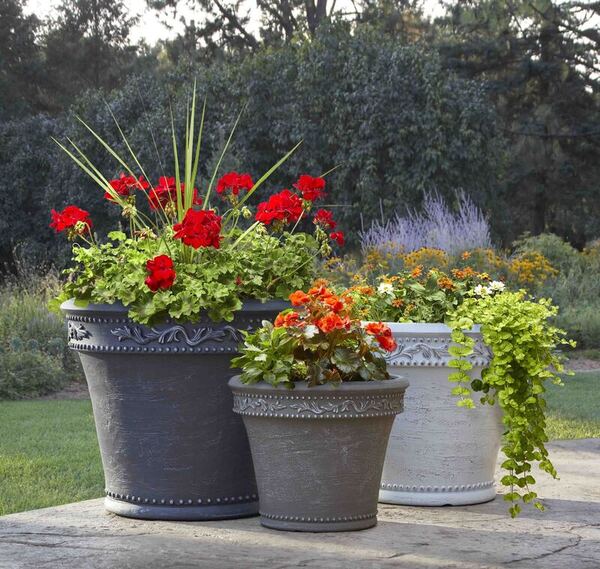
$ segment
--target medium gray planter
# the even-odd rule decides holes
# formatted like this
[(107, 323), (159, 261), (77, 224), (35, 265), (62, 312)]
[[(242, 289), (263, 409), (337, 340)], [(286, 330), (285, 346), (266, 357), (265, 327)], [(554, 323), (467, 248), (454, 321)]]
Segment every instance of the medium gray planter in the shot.
[(239, 517), (257, 514), (258, 508), (256, 482), (246, 434), (241, 419), (232, 412), (232, 398), (227, 382), (235, 372), (230, 367), (231, 358), (236, 355), (241, 336), (239, 330), (256, 329), (264, 319), (270, 320), (289, 304), (282, 302), (247, 302), (231, 323), (214, 323), (205, 317), (195, 324), (179, 324), (171, 321), (152, 327), (137, 324), (129, 319), (123, 305), (90, 305), (83, 309), (68, 300), (61, 307), (66, 315), (70, 348), (78, 352), (89, 388), (105, 477), (105, 506), (108, 511), (127, 517), (170, 520), (201, 520)]
[(376, 522), (378, 491), (387, 441), (394, 418), (403, 408), (404, 393), (409, 383), (403, 379), (345, 383), (337, 387), (329, 385), (309, 387), (304, 383), (296, 384), (295, 389), (275, 388), (265, 383), (245, 385), (235, 376), (229, 383), (234, 395), (234, 411), (243, 417), (250, 442), (259, 491), (261, 523), (267, 527), (282, 530), (320, 532), (359, 530), (374, 526)]
[[(397, 343), (397, 349), (387, 357), (389, 373), (403, 375), (410, 383), (405, 403), (405, 412), (396, 418), (389, 440), (380, 492), (380, 501), (387, 503), (422, 506), (463, 505), (475, 504), (491, 500), (495, 498), (494, 473), (503, 431), (502, 412), (498, 404), (492, 406), (479, 404), (475, 393), (475, 409), (457, 407), (458, 398), (450, 392), (456, 384), (449, 382), (448, 375), (456, 370), (448, 365), (453, 358), (447, 350), (451, 344), (450, 329), (442, 324), (408, 323), (388, 323)], [(481, 371), (490, 361), (492, 353), (484, 343), (478, 327), (469, 333), (476, 341), (471, 359), (473, 379), (480, 377)]]

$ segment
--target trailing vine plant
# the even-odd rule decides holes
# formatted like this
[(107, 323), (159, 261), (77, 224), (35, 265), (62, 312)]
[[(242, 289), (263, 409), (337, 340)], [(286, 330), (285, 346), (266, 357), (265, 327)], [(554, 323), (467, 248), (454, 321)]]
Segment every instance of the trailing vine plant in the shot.
[[(481, 404), (499, 404), (503, 411), (504, 434), (502, 450), (506, 457), (501, 467), (507, 471), (500, 482), (510, 490), (503, 498), (511, 504), (509, 511), (513, 518), (521, 511), (520, 502), (533, 505), (540, 510), (545, 509), (532, 487), (536, 481), (532, 473), (532, 464), (537, 463), (540, 469), (557, 478), (557, 473), (549, 457), (545, 444), (548, 440), (545, 412), (545, 383), (563, 384), (558, 374), (564, 372), (562, 361), (555, 349), (561, 345), (575, 346), (574, 342), (566, 339), (564, 331), (552, 325), (550, 321), (557, 313), (558, 309), (549, 299), (529, 299), (524, 291), (495, 293), (486, 289), (481, 289), (448, 313), (448, 324), (452, 329), (452, 340), (456, 345), (449, 349), (454, 358), (449, 365), (457, 370), (448, 378), (457, 384), (452, 393), (460, 397), (458, 405), (474, 408), (473, 392), (480, 394)], [(482, 372), (481, 379), (472, 379), (470, 372), (472, 365), (468, 359), (473, 351), (474, 340), (464, 333), (479, 323), (484, 342), (493, 350), (493, 357), (489, 366)]]

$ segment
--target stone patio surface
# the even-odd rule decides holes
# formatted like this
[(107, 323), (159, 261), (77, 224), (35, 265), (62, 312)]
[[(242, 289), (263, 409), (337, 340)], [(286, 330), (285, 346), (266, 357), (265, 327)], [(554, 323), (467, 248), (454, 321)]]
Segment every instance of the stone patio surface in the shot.
[(104, 512), (101, 499), (0, 517), (0, 569), (41, 568), (113, 569), (194, 568), (249, 568), (282, 569), (297, 567), (322, 568), (483, 568), (600, 569), (600, 439), (555, 442), (549, 445), (562, 480), (556, 482), (543, 473), (538, 478), (540, 495), (546, 498), (547, 511), (543, 513), (527, 509), (514, 521), (506, 513), (506, 503), (499, 497), (491, 503), (468, 507), (419, 508), (380, 505), (378, 526), (372, 529), (350, 533), (309, 534), (282, 532), (262, 528), (257, 518), (215, 522), (149, 522), (124, 519)]

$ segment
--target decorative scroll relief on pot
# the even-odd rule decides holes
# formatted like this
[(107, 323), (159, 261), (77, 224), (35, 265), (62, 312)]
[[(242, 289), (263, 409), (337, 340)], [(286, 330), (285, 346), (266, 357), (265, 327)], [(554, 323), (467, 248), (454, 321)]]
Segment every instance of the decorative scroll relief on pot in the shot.
[[(449, 362), (456, 358), (449, 353), (449, 348), (453, 343), (449, 335), (426, 337), (408, 337), (395, 335), (397, 348), (385, 357), (389, 366), (448, 366)], [(482, 338), (477, 336), (473, 348), (473, 353), (467, 358), (475, 366), (486, 366), (492, 359), (492, 351), (484, 342)]]

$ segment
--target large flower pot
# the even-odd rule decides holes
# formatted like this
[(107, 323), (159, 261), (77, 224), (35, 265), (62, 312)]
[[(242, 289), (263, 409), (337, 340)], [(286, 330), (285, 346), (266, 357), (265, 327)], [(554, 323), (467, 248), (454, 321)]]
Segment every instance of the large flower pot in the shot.
[(259, 491), (261, 523), (267, 527), (281, 530), (323, 532), (366, 529), (376, 524), (378, 491), (387, 441), (395, 415), (402, 412), (404, 393), (408, 383), (402, 379), (349, 383), (338, 386), (325, 385), (310, 388), (305, 384), (297, 384), (294, 390), (273, 387), (265, 383), (245, 385), (235, 376), (229, 383), (234, 394), (234, 411), (243, 417), (250, 442)]
[(193, 324), (180, 324), (170, 321), (151, 327), (139, 325), (129, 319), (125, 308), (120, 305), (92, 305), (82, 308), (67, 300), (62, 306), (68, 322), (69, 346), (78, 352), (89, 387), (105, 477), (105, 507), (110, 512), (134, 518), (175, 520), (200, 520), (241, 517), (256, 514), (258, 510), (256, 482), (247, 438), (242, 421), (232, 410), (232, 398), (227, 382), (235, 372), (230, 367), (231, 358), (236, 355), (241, 336), (239, 331), (257, 328), (263, 319), (271, 319), (288, 304), (281, 302), (247, 302), (231, 323), (216, 324), (205, 318)]
[[(457, 406), (458, 398), (450, 393), (455, 384), (448, 381), (448, 375), (456, 370), (448, 365), (453, 358), (447, 350), (451, 344), (450, 329), (442, 324), (388, 323), (397, 343), (397, 349), (387, 357), (389, 373), (405, 376), (410, 384), (405, 403), (405, 412), (396, 418), (388, 444), (379, 497), (381, 502), (406, 505), (430, 506), (475, 504), (491, 500), (495, 497), (494, 472), (503, 430), (501, 410), (497, 404), (493, 406), (479, 404), (477, 394), (473, 394), (477, 408), (471, 409)], [(493, 356), (483, 341), (477, 327), (470, 334), (476, 341), (470, 361), (473, 365), (472, 378), (477, 378)]]

